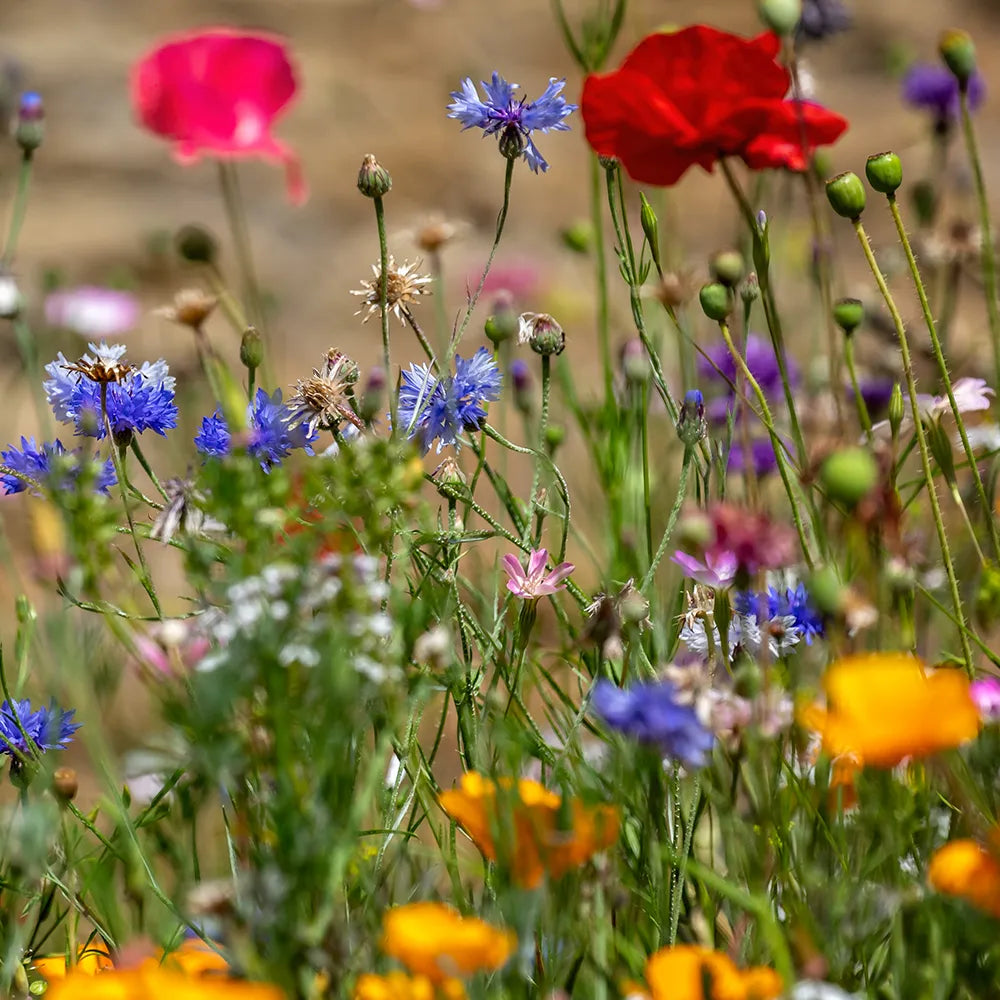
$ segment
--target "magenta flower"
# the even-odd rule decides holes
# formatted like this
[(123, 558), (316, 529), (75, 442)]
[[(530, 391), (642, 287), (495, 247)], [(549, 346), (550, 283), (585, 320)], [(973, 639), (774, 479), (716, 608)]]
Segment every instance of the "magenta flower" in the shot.
[(970, 686), (970, 693), (979, 711), (981, 719), (985, 722), (995, 722), (1000, 721), (1000, 680), (994, 677), (989, 677), (973, 682)]
[(738, 566), (737, 558), (732, 552), (724, 549), (713, 548), (705, 552), (703, 561), (683, 551), (676, 551), (671, 559), (684, 570), (686, 576), (701, 584), (717, 589), (727, 587), (735, 578)]
[(91, 286), (81, 286), (76, 288), (58, 290), (46, 296), (44, 306), (45, 318), (49, 325), (70, 330), (92, 341), (117, 339), (136, 328), (140, 313), (140, 306), (136, 297), (127, 291)]
[(557, 566), (550, 572), (546, 573), (548, 554), (546, 548), (531, 551), (526, 570), (514, 555), (507, 554), (502, 561), (504, 569), (508, 576), (507, 588), (512, 594), (525, 600), (536, 600), (542, 597), (551, 595), (563, 589), (562, 581), (571, 574), (575, 567), (572, 563), (564, 562)]

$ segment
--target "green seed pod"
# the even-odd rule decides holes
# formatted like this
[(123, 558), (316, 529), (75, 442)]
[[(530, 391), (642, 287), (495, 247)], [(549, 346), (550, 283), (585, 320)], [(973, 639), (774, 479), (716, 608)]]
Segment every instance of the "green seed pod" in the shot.
[(746, 267), (743, 255), (733, 249), (716, 253), (710, 261), (709, 266), (710, 272), (715, 280), (729, 288), (735, 288), (741, 281), (746, 271)]
[(971, 37), (967, 32), (957, 29), (949, 29), (942, 34), (939, 44), (939, 52), (945, 64), (958, 81), (960, 86), (963, 90), (967, 88), (969, 81), (976, 71), (976, 64), (975, 47)]
[(802, 0), (759, 0), (758, 11), (761, 19), (766, 26), (777, 34), (783, 36), (791, 35), (801, 19), (802, 11)]
[(830, 498), (852, 508), (873, 489), (878, 479), (878, 469), (875, 460), (867, 450), (861, 447), (850, 447), (831, 454), (821, 465), (819, 473), (819, 481)]
[(582, 255), (588, 254), (593, 248), (595, 237), (593, 226), (588, 220), (580, 220), (562, 230), (560, 235), (563, 243), (569, 250)]
[(882, 194), (891, 195), (898, 189), (902, 182), (902, 168), (899, 156), (893, 152), (889, 151), (869, 156), (866, 163), (866, 176), (873, 189)]
[(838, 326), (846, 336), (851, 336), (864, 320), (864, 307), (860, 300), (845, 298), (835, 303), (833, 309), (833, 317)]
[(699, 293), (700, 303), (705, 314), (708, 318), (720, 323), (724, 322), (729, 314), (731, 306), (729, 290), (721, 283), (711, 283), (703, 286)]
[(826, 182), (826, 193), (831, 206), (838, 215), (853, 220), (858, 219), (864, 210), (866, 203), (865, 189), (859, 177), (854, 172), (845, 172)]

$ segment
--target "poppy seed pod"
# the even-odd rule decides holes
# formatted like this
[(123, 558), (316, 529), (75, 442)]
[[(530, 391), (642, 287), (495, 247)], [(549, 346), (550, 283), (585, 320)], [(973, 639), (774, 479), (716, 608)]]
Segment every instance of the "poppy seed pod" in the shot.
[(864, 320), (864, 307), (861, 301), (856, 299), (844, 298), (835, 303), (833, 309), (833, 317), (838, 326), (846, 336), (851, 336)]
[(714, 280), (730, 288), (736, 287), (744, 276), (746, 267), (743, 257), (737, 250), (727, 250), (715, 254), (710, 261), (709, 267)]
[(826, 191), (829, 202), (834, 211), (840, 216), (853, 220), (859, 219), (866, 205), (866, 198), (864, 186), (856, 174), (849, 171), (837, 176), (826, 182)]
[(724, 322), (729, 314), (731, 306), (729, 291), (725, 286), (719, 283), (711, 283), (703, 286), (699, 293), (700, 303), (705, 314), (708, 318), (720, 323)]
[(761, 0), (758, 5), (759, 14), (765, 25), (779, 35), (786, 36), (791, 34), (800, 22), (802, 14), (802, 0)]
[(875, 460), (868, 451), (860, 447), (852, 447), (843, 449), (828, 456), (821, 466), (819, 476), (820, 482), (829, 497), (834, 500), (852, 508), (875, 487), (878, 477), (878, 470)]
[(869, 156), (866, 163), (866, 176), (873, 189), (882, 194), (893, 195), (902, 183), (902, 168), (899, 156), (893, 152), (889, 151)]
[(968, 87), (969, 82), (976, 71), (976, 62), (975, 49), (971, 36), (966, 32), (958, 29), (949, 29), (942, 34), (939, 44), (939, 51), (943, 61), (958, 81), (960, 86), (963, 90)]

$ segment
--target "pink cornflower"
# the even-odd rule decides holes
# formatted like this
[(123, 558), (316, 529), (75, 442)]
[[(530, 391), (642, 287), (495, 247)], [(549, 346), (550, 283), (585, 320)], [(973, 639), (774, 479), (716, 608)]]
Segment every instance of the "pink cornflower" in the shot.
[(716, 589), (728, 586), (735, 578), (738, 567), (737, 559), (733, 553), (724, 549), (713, 548), (705, 552), (703, 561), (683, 551), (676, 551), (671, 560), (683, 568), (686, 576), (703, 585)]
[(970, 693), (979, 711), (981, 719), (985, 722), (995, 722), (1000, 720), (1000, 680), (994, 677), (989, 677), (973, 682), (970, 686)]
[(49, 325), (70, 330), (84, 337), (89, 341), (114, 340), (133, 330), (139, 320), (140, 304), (134, 295), (126, 291), (94, 286), (81, 286), (53, 292), (46, 297), (44, 304), (45, 319)]
[(550, 572), (546, 573), (548, 554), (546, 548), (531, 551), (526, 570), (514, 555), (508, 554), (502, 560), (504, 569), (508, 576), (507, 588), (512, 594), (525, 600), (536, 600), (564, 589), (562, 582), (575, 568), (574, 564), (565, 562), (557, 566)]
[(297, 83), (294, 69), (283, 41), (269, 35), (224, 28), (213, 28), (170, 38), (145, 55), (131, 70), (132, 105), (141, 124), (152, 132), (173, 141), (175, 157), (183, 164), (191, 163), (204, 154), (223, 159), (258, 157), (279, 162), (285, 166), (289, 197), (298, 205), (307, 198), (298, 156), (270, 132), (275, 122), (297, 94)]

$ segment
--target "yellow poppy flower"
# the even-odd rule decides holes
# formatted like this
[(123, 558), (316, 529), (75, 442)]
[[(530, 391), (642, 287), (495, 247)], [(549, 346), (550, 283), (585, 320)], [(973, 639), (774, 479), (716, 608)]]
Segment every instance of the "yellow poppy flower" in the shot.
[(822, 680), (826, 695), (826, 708), (814, 703), (800, 712), (800, 723), (821, 733), (824, 750), (832, 756), (849, 755), (865, 766), (891, 768), (907, 757), (924, 756), (960, 745), (977, 736), (980, 724), (979, 713), (970, 693), (968, 678), (956, 669), (928, 670), (920, 660), (907, 653), (872, 653), (844, 658), (831, 665)]
[(391, 908), (384, 917), (382, 947), (387, 954), (397, 959), (413, 973), (427, 978), (436, 986), (441, 986), (451, 979), (480, 971), (500, 969), (516, 946), (516, 937), (512, 932), (499, 929), (477, 918), (463, 917), (446, 903), (420, 902)]
[(742, 971), (724, 954), (694, 945), (682, 945), (661, 949), (647, 960), (645, 973), (653, 1000), (705, 1000), (704, 985), (706, 978), (710, 983), (711, 1000), (772, 1000), (783, 993), (782, 981), (775, 971), (764, 967), (754, 967)]
[[(103, 940), (97, 938), (79, 948), (77, 962), (75, 968), (82, 974), (91, 976), (114, 967), (106, 945)], [(32, 967), (40, 975), (49, 982), (66, 976), (66, 959), (64, 955), (39, 956), (32, 959)]]
[(928, 871), (928, 884), (938, 892), (962, 898), (978, 909), (1000, 919), (1000, 862), (992, 852), (974, 840), (962, 839), (950, 842), (936, 851), (931, 860)]
[(403, 972), (393, 971), (384, 976), (365, 974), (358, 978), (352, 1000), (464, 1000), (466, 995), (463, 985), (458, 980), (452, 979), (445, 980), (436, 990), (432, 981), (425, 976), (410, 976)]
[[(462, 826), (488, 860), (500, 861), (509, 867), (516, 882), (527, 888), (537, 888), (546, 873), (552, 878), (558, 878), (570, 870), (583, 864), (596, 853), (610, 846), (617, 839), (619, 819), (617, 808), (610, 806), (590, 807), (573, 798), (565, 811), (561, 797), (533, 781), (523, 778), (516, 783), (501, 780), (500, 795), (494, 782), (475, 772), (462, 775), (459, 788), (442, 792), (438, 798), (444, 810)], [(507, 831), (498, 851), (497, 835)]]
[(135, 969), (107, 971), (98, 977), (76, 970), (53, 982), (46, 993), (47, 1000), (285, 1000), (283, 992), (275, 986), (217, 977), (191, 976), (160, 966), (149, 964)]

